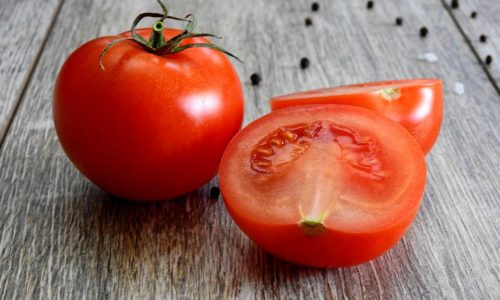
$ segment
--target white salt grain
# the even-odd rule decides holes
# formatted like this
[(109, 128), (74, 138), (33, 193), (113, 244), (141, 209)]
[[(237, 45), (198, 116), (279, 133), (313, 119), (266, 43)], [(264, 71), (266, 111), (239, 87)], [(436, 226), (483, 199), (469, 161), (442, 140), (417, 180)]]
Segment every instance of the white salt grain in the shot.
[(460, 95), (464, 94), (465, 91), (464, 86), (462, 83), (458, 82), (456, 82), (454, 86), (454, 89), (455, 93)]
[(422, 56), (420, 58), (427, 61), (428, 62), (436, 62), (438, 59), (437, 55), (434, 53), (432, 52), (428, 52), (426, 53)]

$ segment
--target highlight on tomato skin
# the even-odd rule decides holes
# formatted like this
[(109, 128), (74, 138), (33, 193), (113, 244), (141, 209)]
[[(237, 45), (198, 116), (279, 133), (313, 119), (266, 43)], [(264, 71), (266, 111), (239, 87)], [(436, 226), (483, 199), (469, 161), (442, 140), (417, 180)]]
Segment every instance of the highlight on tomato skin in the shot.
[(297, 264), (318, 267), (337, 267), (350, 266), (366, 262), (384, 253), (400, 240), (416, 216), (423, 196), (426, 178), (426, 168), (423, 154), (414, 138), (401, 126), (367, 109), (353, 106), (329, 104), (296, 106), (277, 110), (251, 123), (234, 137), (224, 152), (219, 171), (220, 187), (227, 210), (239, 227), (255, 242), (271, 254)]
[(364, 107), (378, 112), (387, 118), (400, 124), (408, 130), (417, 140), (425, 155), (429, 152), (437, 140), (440, 131), (443, 115), (443, 100), (442, 81), (438, 79), (404, 79), (356, 84), (299, 92), (271, 98), (270, 103), (272, 110), (298, 105), (319, 104), (344, 104)]

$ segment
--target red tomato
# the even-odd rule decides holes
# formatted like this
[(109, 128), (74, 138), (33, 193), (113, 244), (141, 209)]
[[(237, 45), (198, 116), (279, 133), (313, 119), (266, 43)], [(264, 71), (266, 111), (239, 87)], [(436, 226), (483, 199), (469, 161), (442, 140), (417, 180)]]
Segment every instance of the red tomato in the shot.
[(443, 96), (441, 79), (410, 79), (408, 80), (399, 80), (358, 84), (301, 92), (272, 98), (270, 103), (273, 110), (293, 105), (316, 104), (346, 104), (364, 107), (378, 112), (387, 118), (400, 124), (408, 130), (417, 140), (425, 154), (429, 152), (436, 140), (440, 130), (443, 114)]
[(279, 257), (299, 264), (322, 267), (335, 267), (355, 265), (373, 259), (387, 250), (399, 240), (416, 216), (423, 195), (426, 178), (426, 168), (423, 154), (415, 140), (403, 127), (367, 109), (348, 105), (312, 105), (291, 107), (275, 111), (255, 121), (238, 133), (229, 144), (222, 158), (220, 169), (220, 186), (227, 209), (235, 221), (246, 234), (266, 250)]
[[(95, 184), (107, 192), (124, 198), (138, 200), (160, 200), (167, 199), (189, 192), (211, 179), (215, 174), (223, 152), (231, 137), (240, 129), (243, 116), (243, 95), (239, 79), (231, 63), (224, 54), (208, 48), (191, 48), (178, 53), (161, 56), (147, 52), (139, 44), (129, 40), (117, 44), (108, 51), (102, 60), (105, 70), (99, 67), (99, 57), (104, 48), (114, 39), (130, 35), (126, 33), (119, 36), (97, 38), (81, 46), (67, 59), (59, 73), (55, 87), (53, 110), (55, 127), (63, 148), (76, 167)], [(199, 37), (185, 39), (181, 44), (208, 43), (207, 39)], [(167, 40), (181, 32), (175, 29), (166, 29), (163, 34)], [(150, 35), (150, 28), (136, 31), (147, 40)]]

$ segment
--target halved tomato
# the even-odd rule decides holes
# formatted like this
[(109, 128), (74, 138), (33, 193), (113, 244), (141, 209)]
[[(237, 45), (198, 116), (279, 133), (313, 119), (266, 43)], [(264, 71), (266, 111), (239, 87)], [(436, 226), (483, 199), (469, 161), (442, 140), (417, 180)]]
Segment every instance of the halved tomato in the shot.
[(281, 258), (300, 264), (319, 267), (348, 266), (365, 262), (376, 257), (386, 251), (400, 239), (416, 215), (423, 195), (426, 178), (426, 168), (423, 153), (414, 138), (401, 126), (368, 109), (345, 105), (313, 105), (291, 107), (275, 111), (251, 123), (234, 137), (225, 151), (220, 168), (220, 186), (227, 209), (235, 221), (246, 234), (264, 249)]
[(424, 153), (428, 153), (434, 144), (439, 134), (443, 115), (443, 102), (442, 81), (437, 79), (407, 79), (403, 80), (397, 80), (349, 85), (323, 89), (307, 91), (271, 98), (270, 103), (272, 110), (295, 105), (316, 104), (344, 104), (364, 107), (379, 112), (385, 117), (402, 125), (416, 138)]

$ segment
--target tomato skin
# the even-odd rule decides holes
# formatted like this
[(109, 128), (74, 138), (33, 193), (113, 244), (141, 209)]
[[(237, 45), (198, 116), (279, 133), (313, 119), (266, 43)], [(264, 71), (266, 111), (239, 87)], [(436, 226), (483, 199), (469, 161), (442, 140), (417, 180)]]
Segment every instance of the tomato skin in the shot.
[[(320, 104), (344, 104), (364, 107), (376, 111), (393, 121), (397, 122), (407, 129), (417, 140), (425, 155), (429, 152), (436, 141), (440, 131), (443, 115), (443, 100), (442, 81), (437, 79), (405, 79), (403, 80), (383, 81), (349, 85), (323, 89), (301, 92), (275, 97), (270, 100), (272, 110), (295, 105)], [(379, 89), (393, 87), (399, 88), (400, 97), (395, 100), (389, 101), (382, 96)]]
[(357, 265), (373, 259), (383, 254), (400, 240), (415, 218), (418, 211), (418, 206), (414, 210), (398, 223), (382, 231), (363, 233), (344, 232), (329, 228), (320, 236), (306, 236), (296, 224), (270, 226), (259, 224), (237, 211), (230, 205), (226, 205), (230, 214), (240, 228), (259, 245), (265, 250), (274, 255), (288, 261), (301, 265), (326, 268), (333, 267), (347, 267)]
[[(222, 195), (229, 213), (238, 226), (255, 242), (265, 250), (278, 257), (298, 264), (317, 267), (340, 267), (351, 266), (369, 261), (382, 254), (394, 245), (405, 233), (418, 213), (425, 186), (426, 168), (423, 154), (417, 143), (404, 128), (366, 109), (352, 106), (328, 104), (330, 105), (313, 105), (289, 107), (275, 111), (253, 122), (237, 134), (228, 145), (221, 162), (219, 178)], [(287, 208), (281, 206), (274, 210), (274, 202), (290, 189), (292, 197), (300, 197), (301, 192), (308, 189), (310, 183), (304, 182), (297, 186), (292, 185), (275, 187), (280, 190), (276, 194), (268, 193), (276, 185), (276, 177), (288, 178), (291, 174), (260, 175), (252, 170), (248, 157), (252, 156), (251, 148), (260, 145), (261, 136), (278, 128), (282, 128), (292, 120), (302, 123), (311, 120), (329, 118), (335, 120), (342, 117), (356, 119), (368, 130), (383, 130), (387, 127), (387, 132), (383, 133), (385, 146), (379, 149), (386, 160), (385, 164), (401, 171), (407, 181), (393, 181), (399, 177), (394, 173), (389, 173), (388, 178), (380, 182), (382, 188), (397, 189), (392, 199), (387, 199), (391, 205), (383, 208), (387, 218), (376, 222), (368, 226), (363, 218), (352, 218), (352, 224), (336, 223), (335, 219), (342, 218), (342, 211), (325, 221), (325, 232), (312, 236), (305, 233), (299, 225), (300, 218), (293, 214), (283, 217)], [(369, 198), (363, 200), (368, 204), (367, 216), (381, 210), (378, 206), (370, 204), (374, 199)], [(355, 179), (350, 187), (355, 189), (367, 181)], [(394, 153), (401, 153), (401, 157), (396, 157), (384, 147), (399, 149)], [(263, 176), (274, 176), (273, 182), (266, 186), (267, 180)], [(306, 160), (302, 165), (303, 170), (312, 166)], [(314, 169), (310, 174), (319, 173), (326, 170)], [(314, 189), (309, 198), (314, 198), (317, 194)], [(318, 186), (319, 190), (325, 187), (323, 183)], [(393, 143), (393, 139), (397, 139), (400, 144)], [(256, 205), (261, 210), (253, 209)], [(323, 166), (329, 165), (322, 161)], [(346, 214), (352, 213), (347, 209)]]
[[(239, 79), (228, 58), (222, 53), (206, 48), (194, 48), (164, 57), (149, 53), (132, 41), (125, 41), (112, 47), (103, 58), (104, 72), (99, 65), (99, 56), (105, 46), (115, 39), (129, 34), (124, 35), (97, 38), (83, 45), (73, 52), (61, 68), (56, 82), (53, 104), (53, 114), (56, 131), (62, 146), (69, 158), (82, 173), (95, 184), (108, 193), (127, 199), (149, 201), (170, 199), (195, 189), (208, 181), (215, 175), (223, 151), (233, 135), (240, 129), (243, 117), (243, 95)], [(175, 29), (165, 29), (164, 34), (166, 39), (180, 33)], [(205, 38), (190, 38), (182, 43), (197, 43), (208, 42)], [(136, 31), (146, 39), (150, 36), (151, 29), (142, 29)]]

